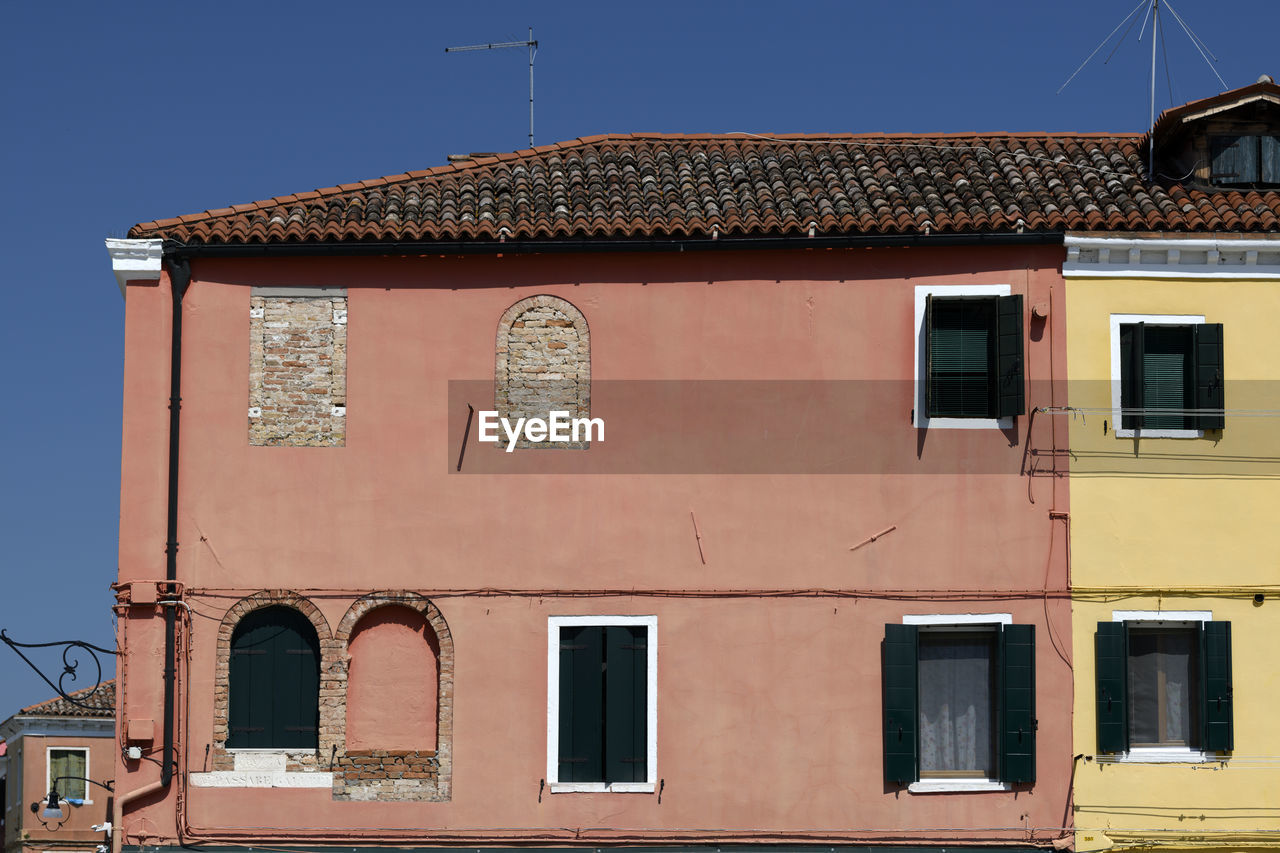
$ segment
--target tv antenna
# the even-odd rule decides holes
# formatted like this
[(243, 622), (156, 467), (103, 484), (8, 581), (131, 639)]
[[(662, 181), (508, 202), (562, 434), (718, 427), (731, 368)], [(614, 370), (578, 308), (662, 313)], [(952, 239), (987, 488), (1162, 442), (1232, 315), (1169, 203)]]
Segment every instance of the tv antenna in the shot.
[(470, 45), (445, 48), (445, 53), (521, 47), (528, 49), (529, 86), (529, 148), (534, 147), (534, 63), (539, 43), (533, 38), (533, 28), (529, 27), (527, 41), (513, 41)]
[[(1080, 72), (1115, 35), (1123, 26), (1129, 25), (1103, 63), (1108, 63), (1139, 19), (1143, 20), (1137, 40), (1142, 40), (1147, 28), (1147, 22), (1151, 21), (1151, 65), (1149, 89), (1149, 128), (1154, 126), (1155, 120), (1157, 46), (1163, 33), (1161, 18), (1162, 8), (1167, 11), (1186, 34), (1221, 84), (1224, 91), (1230, 88), (1212, 64), (1219, 60), (1176, 11), (1168, 0), (1141, 0), (1131, 11), (1089, 55), (1056, 92), (1060, 94)], [(1150, 145), (1149, 150), (1148, 174), (1154, 174), (1154, 145)], [(1172, 84), (1168, 61), (1166, 37), (1165, 66), (1168, 85), (1172, 97)]]

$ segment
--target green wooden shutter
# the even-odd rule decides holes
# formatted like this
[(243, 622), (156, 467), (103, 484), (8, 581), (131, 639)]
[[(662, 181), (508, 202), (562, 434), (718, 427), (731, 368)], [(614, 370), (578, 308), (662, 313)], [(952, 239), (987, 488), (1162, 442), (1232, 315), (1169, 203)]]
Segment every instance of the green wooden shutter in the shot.
[(997, 394), (996, 417), (1010, 417), (1025, 414), (1023, 316), (1023, 295), (1000, 296), (997, 301), (997, 345), (996, 368)]
[[(1225, 408), (1223, 350), (1223, 324), (1200, 324), (1193, 327), (1195, 339), (1195, 408), (1201, 409), (1221, 410)], [(1220, 411), (1212, 414), (1200, 414), (1196, 419), (1196, 427), (1200, 429), (1224, 429), (1225, 417)]]
[(1005, 625), (1000, 633), (1000, 651), (999, 724), (998, 739), (1001, 781), (1014, 783), (1034, 783), (1036, 776), (1035, 651), (1035, 625)]
[(883, 657), (884, 776), (889, 784), (905, 785), (918, 780), (917, 733), (917, 708), (918, 632), (915, 625), (886, 624), (882, 653)]
[(272, 746), (278, 748), (316, 749), (318, 742), (319, 650), (315, 630), (302, 614), (292, 610), (281, 608), (279, 629), (273, 640), (273, 727)]
[(604, 780), (602, 744), (604, 643), (604, 632), (601, 626), (575, 626), (560, 628), (558, 782), (598, 782)]
[(1275, 185), (1280, 184), (1280, 136), (1261, 136), (1260, 141), (1260, 164), (1261, 182), (1266, 184)]
[(263, 623), (264, 610), (248, 614), (238, 625), (231, 641), (229, 672), (228, 748), (263, 748), (270, 747), (273, 703), (270, 652), (266, 647), (271, 634), (271, 626)]
[(1255, 183), (1259, 180), (1259, 153), (1258, 136), (1219, 136), (1211, 138), (1211, 181), (1216, 184), (1234, 186)]
[(1144, 423), (1142, 415), (1136, 412), (1144, 406), (1144, 349), (1145, 328), (1143, 322), (1134, 324), (1121, 324), (1120, 329), (1121, 390), (1121, 408), (1126, 412), (1122, 414), (1120, 426), (1126, 429), (1141, 429)]
[(647, 630), (644, 626), (608, 626), (605, 630), (604, 753), (604, 782), (644, 782), (647, 776)]
[(933, 348), (932, 344), (933, 314), (933, 294), (927, 294), (924, 317), (924, 325), (923, 329), (925, 350), (925, 359), (923, 380), (925, 388), (925, 405), (924, 416), (929, 417), (934, 417), (935, 409), (933, 383)]
[(314, 627), (301, 613), (286, 607), (268, 607), (251, 613), (240, 622), (232, 637), (229, 667), (228, 748), (284, 748), (315, 749), (318, 741), (319, 673), (319, 646)]
[(1120, 622), (1098, 622), (1095, 636), (1096, 672), (1096, 711), (1099, 753), (1120, 753), (1128, 750), (1127, 692), (1127, 636), (1125, 623)]
[(1201, 705), (1201, 718), (1203, 730), (1202, 747), (1205, 751), (1220, 752), (1233, 750), (1233, 690), (1231, 666), (1231, 623), (1223, 621), (1202, 623), (1200, 632), (1202, 676)]

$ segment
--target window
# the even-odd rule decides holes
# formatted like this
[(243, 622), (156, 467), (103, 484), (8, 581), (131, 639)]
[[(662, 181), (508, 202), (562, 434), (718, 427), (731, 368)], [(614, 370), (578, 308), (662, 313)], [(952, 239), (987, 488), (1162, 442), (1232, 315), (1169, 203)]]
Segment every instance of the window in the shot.
[(1114, 621), (1098, 623), (1096, 650), (1098, 752), (1123, 753), (1137, 760), (1199, 760), (1205, 752), (1221, 752), (1233, 749), (1232, 693), (1230, 655), (1230, 622), (1209, 622), (1211, 614), (1199, 612), (1117, 612)]
[(1008, 428), (1011, 424), (1007, 419), (1025, 412), (1023, 356), (1023, 296), (1010, 294), (1008, 285), (916, 287), (916, 319), (918, 335), (916, 425), (920, 427), (967, 428)]
[(656, 778), (656, 616), (611, 616), (607, 617), (552, 617), (549, 621), (549, 661), (548, 778), (553, 792), (578, 791), (652, 792)]
[(1007, 790), (1010, 784), (1035, 782), (1035, 740), (1034, 625), (1014, 625), (1007, 614), (907, 616), (902, 624), (886, 624), (883, 648), (884, 748), (885, 781), (906, 786), (913, 792)]
[(1263, 135), (1222, 135), (1210, 137), (1210, 153), (1211, 161), (1210, 180), (1213, 185), (1228, 187), (1280, 186), (1280, 137)]
[(1116, 434), (1121, 437), (1200, 437), (1203, 430), (1224, 428), (1223, 332), (1221, 324), (1207, 324), (1200, 316), (1112, 315), (1113, 403), (1120, 428)]
[(319, 642), (314, 627), (301, 613), (288, 607), (272, 606), (251, 612), (240, 621), (232, 635), (229, 668), (229, 712), (227, 748), (315, 750), (318, 742), (319, 699)]
[(67, 748), (49, 747), (47, 751), (47, 782), (46, 791), (57, 790), (60, 796), (71, 801), (89, 801), (88, 790), (88, 750), (84, 748)]

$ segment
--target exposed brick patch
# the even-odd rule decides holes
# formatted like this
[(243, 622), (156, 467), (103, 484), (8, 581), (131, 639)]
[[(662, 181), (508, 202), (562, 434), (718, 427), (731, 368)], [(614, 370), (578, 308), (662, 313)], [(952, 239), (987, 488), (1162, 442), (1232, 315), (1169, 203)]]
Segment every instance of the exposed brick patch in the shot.
[[(574, 305), (559, 297), (539, 295), (519, 300), (502, 315), (497, 328), (495, 380), (496, 394), (495, 407), (501, 416), (513, 420), (520, 417), (546, 418), (551, 410), (567, 411), (573, 419), (590, 417), (590, 334), (585, 317)], [(535, 443), (519, 440), (518, 447), (586, 447), (588, 442), (572, 444), (543, 442)]]
[(346, 296), (308, 296), (288, 297), (253, 295), (250, 302), (249, 444), (256, 446), (344, 446), (346, 426), (346, 324), (347, 302)]
[[(451, 798), (454, 664), (454, 650), (450, 630), (438, 608), (427, 598), (409, 591), (374, 592), (358, 599), (345, 614), (334, 634), (336, 657), (331, 663), (336, 676), (333, 695), (325, 693), (330, 661), (326, 659), (321, 682), (322, 724), (324, 703), (332, 698), (341, 712), (335, 716), (336, 728), (330, 732), (332, 743), (336, 743), (333, 796), (337, 800), (392, 800), (447, 801)], [(346, 750), (346, 681), (350, 664), (349, 645), (352, 633), (362, 618), (373, 610), (387, 606), (402, 606), (420, 612), (435, 635), (438, 646), (437, 741), (435, 751), (387, 750)]]
[(380, 750), (348, 751), (335, 765), (335, 798), (353, 800), (424, 801), (438, 800), (439, 761), (434, 751)]
[[(257, 592), (238, 601), (226, 613), (218, 629), (214, 684), (213, 738), (210, 770), (234, 770), (233, 755), (227, 752), (225, 744), (228, 736), (229, 690), (229, 672), (231, 640), (236, 625), (249, 613), (269, 606), (287, 606), (303, 614), (315, 628), (320, 647), (321, 666), (318, 751), (289, 751), (286, 770), (293, 771), (309, 768), (328, 769), (328, 761), (320, 758), (330, 754), (334, 742), (331, 733), (338, 728), (335, 719), (338, 709), (336, 703), (326, 702), (326, 685), (332, 692), (333, 670), (336, 648), (327, 622), (312, 602), (293, 591), (277, 589)], [(345, 669), (342, 679), (345, 696)]]

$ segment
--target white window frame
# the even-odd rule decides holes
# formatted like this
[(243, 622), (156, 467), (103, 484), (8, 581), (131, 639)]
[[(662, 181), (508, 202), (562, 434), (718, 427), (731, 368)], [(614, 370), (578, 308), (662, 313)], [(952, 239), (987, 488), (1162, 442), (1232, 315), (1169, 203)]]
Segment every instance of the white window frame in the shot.
[(989, 284), (985, 285), (917, 285), (914, 291), (914, 326), (916, 333), (916, 343), (913, 369), (915, 400), (913, 426), (922, 429), (992, 429), (1007, 430), (1012, 428), (1013, 418), (928, 418), (923, 371), (926, 365), (925, 349), (927, 331), (924, 327), (926, 300), (929, 295), (945, 298), (972, 296), (1011, 296), (1011, 286), (1007, 284)]
[[(903, 625), (916, 625), (921, 632), (942, 631), (969, 626), (980, 627), (1012, 625), (1012, 613), (986, 613), (982, 614), (938, 614), (904, 615), (902, 621)], [(918, 780), (909, 784), (907, 790), (911, 793), (940, 793), (1012, 791), (1012, 784), (995, 779), (947, 779), (935, 778)]]
[[(1201, 623), (1212, 621), (1212, 611), (1166, 611), (1114, 610), (1112, 622), (1144, 622), (1149, 627), (1194, 627)], [(1205, 750), (1186, 747), (1132, 747), (1115, 760), (1126, 763), (1201, 763), (1210, 759)]]
[[(551, 793), (586, 793), (590, 792), (625, 793), (651, 793), (656, 790), (657, 772), (657, 616), (592, 615), (588, 616), (548, 616), (547, 763), (547, 780)], [(638, 626), (646, 626), (646, 706), (646, 780), (642, 782), (562, 782), (558, 781), (559, 755), (560, 631), (561, 627), (596, 626)]]
[(1110, 314), (1111, 376), (1113, 421), (1116, 438), (1175, 438), (1180, 439), (1201, 438), (1205, 435), (1203, 429), (1142, 429), (1122, 428), (1121, 395), (1123, 378), (1121, 366), (1120, 339), (1120, 325), (1142, 323), (1159, 326), (1192, 326), (1205, 324), (1205, 315), (1170, 315)]
[[(90, 751), (88, 747), (72, 745), (47, 745), (46, 750), (46, 784), (44, 789), (46, 794), (53, 789), (52, 764), (52, 751), (79, 751), (84, 753), (85, 759), (85, 770), (84, 775), (87, 779), (91, 778), (90, 767)], [(85, 798), (81, 801), (83, 805), (92, 805), (91, 783), (84, 780)], [(67, 799), (64, 792), (60, 791), (59, 794), (62, 799)]]

